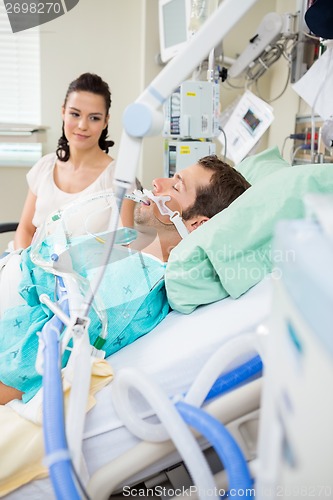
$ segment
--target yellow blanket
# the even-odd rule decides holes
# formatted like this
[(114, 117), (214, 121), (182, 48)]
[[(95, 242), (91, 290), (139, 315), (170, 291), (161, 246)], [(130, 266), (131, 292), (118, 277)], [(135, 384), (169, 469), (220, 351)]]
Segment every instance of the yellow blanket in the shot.
[[(48, 471), (42, 462), (44, 455), (44, 448), (42, 427), (22, 417), (15, 411), (11, 408), (7, 406), (0, 406), (0, 498), (19, 487), (33, 480), (42, 478), (48, 476)], [(113, 376), (112, 370), (108, 363), (104, 360), (96, 360), (92, 366), (92, 373), (89, 398), (87, 411), (93, 407), (95, 403), (95, 399), (93, 395), (112, 380)], [(65, 399), (68, 398), (69, 390), (65, 390)]]

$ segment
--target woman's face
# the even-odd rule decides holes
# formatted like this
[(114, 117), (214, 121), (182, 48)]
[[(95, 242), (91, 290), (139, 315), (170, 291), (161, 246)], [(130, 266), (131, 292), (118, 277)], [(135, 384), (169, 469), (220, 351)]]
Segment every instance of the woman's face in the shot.
[(106, 111), (105, 106), (105, 101), (103, 96), (84, 91), (80, 91), (70, 93), (65, 104), (62, 109), (62, 116), (64, 124), (64, 129), (66, 137), (71, 147), (75, 147), (79, 149), (89, 149), (97, 145), (102, 132), (107, 126), (109, 116)]

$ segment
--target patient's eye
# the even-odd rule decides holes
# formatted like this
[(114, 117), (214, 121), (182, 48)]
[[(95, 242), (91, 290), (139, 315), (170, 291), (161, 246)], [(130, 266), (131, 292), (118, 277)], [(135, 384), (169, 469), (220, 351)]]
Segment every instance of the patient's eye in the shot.
[(99, 116), (92, 116), (90, 117), (91, 121), (100, 121), (101, 119), (101, 117)]
[(79, 113), (73, 111), (72, 110), (69, 114), (74, 117), (79, 117)]
[(175, 174), (173, 178), (174, 182), (174, 183), (172, 187), (175, 190), (179, 192), (181, 188), (183, 185), (183, 180), (182, 178), (179, 174)]

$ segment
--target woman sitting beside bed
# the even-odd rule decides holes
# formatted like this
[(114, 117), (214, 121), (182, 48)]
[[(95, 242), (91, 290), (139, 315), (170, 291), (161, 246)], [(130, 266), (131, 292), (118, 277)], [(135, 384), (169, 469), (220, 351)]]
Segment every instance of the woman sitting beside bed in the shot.
[[(138, 237), (128, 245), (125, 258), (118, 259), (110, 264), (99, 291), (106, 302), (106, 309), (111, 330), (103, 348), (108, 356), (152, 330), (169, 312), (169, 305), (166, 296), (164, 285), (165, 266), (171, 251), (182, 239), (170, 218), (160, 214), (156, 202), (162, 195), (168, 209), (181, 212), (181, 218), (187, 232), (191, 232), (229, 205), (247, 189), (250, 185), (240, 173), (214, 156), (208, 156), (178, 173), (172, 179), (162, 178), (154, 180), (151, 196), (136, 204), (134, 218)], [(22, 305), (6, 310), (0, 322), (0, 404), (5, 404), (14, 399), (21, 399), (25, 402), (31, 399), (41, 386), (41, 376), (34, 370), (38, 346), (38, 338), (37, 334), (53, 314), (39, 300), (39, 294), (46, 293), (52, 300), (54, 293), (55, 277), (34, 264), (30, 258), (31, 246), (22, 253), (22, 279), (19, 290), (23, 300)], [(92, 345), (98, 336), (101, 325), (98, 315), (91, 311), (90, 341)], [(114, 294), (108, 293), (113, 286)]]

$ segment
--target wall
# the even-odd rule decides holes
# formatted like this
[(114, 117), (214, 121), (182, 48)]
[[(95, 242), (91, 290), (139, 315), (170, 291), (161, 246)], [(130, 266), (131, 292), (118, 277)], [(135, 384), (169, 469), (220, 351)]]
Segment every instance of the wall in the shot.
[(142, 85), (142, 68), (143, 64), (142, 53), (142, 33), (144, 0), (121, 0), (100, 0), (96, 3), (89, 0), (80, 0), (77, 6), (66, 15), (53, 21), (41, 27), (42, 50), (41, 54), (42, 66), (42, 121), (51, 127), (49, 131), (45, 152), (49, 152), (54, 150), (61, 131), (61, 107), (67, 89), (68, 83), (84, 72), (88, 71), (97, 73), (109, 83), (112, 94), (112, 102), (109, 129), (109, 136), (117, 142), (111, 154), (117, 155), (121, 131), (121, 119), (123, 108), (136, 97)]
[[(80, 0), (79, 5), (67, 15), (42, 28), (42, 62), (52, 60), (52, 65), (47, 64), (47, 71), (42, 71), (42, 97), (43, 123), (51, 124), (45, 151), (53, 151), (59, 137), (61, 127), (60, 108), (69, 82), (85, 70), (99, 74), (109, 83), (112, 93), (112, 102), (109, 126), (109, 136), (115, 141), (115, 145), (109, 153), (116, 158), (119, 146), (122, 129), (122, 114), (127, 105), (133, 102), (161, 69), (156, 61), (159, 49), (158, 18), (158, 2), (154, 0), (98, 0), (98, 7), (89, 0)], [(157, 168), (154, 158), (162, 157), (162, 138), (148, 138), (143, 143), (141, 164), (138, 170), (138, 177), (147, 184), (155, 175), (162, 175), (162, 159)], [(55, 87), (54, 82), (59, 80), (59, 68), (61, 68), (61, 84)], [(51, 99), (53, 103), (59, 103), (58, 107), (48, 105)]]
[[(124, 108), (138, 96), (144, 86), (144, 62), (143, 45), (145, 41), (145, 0), (99, 0), (95, 2), (88, 0), (80, 0), (76, 7), (65, 15), (40, 27), (41, 35), (42, 120), (43, 125), (48, 126), (47, 141), (44, 145), (44, 153), (54, 151), (61, 133), (61, 108), (68, 84), (83, 72), (87, 71), (99, 73), (109, 84), (112, 92), (112, 101), (109, 135), (116, 143), (110, 153), (116, 158), (122, 129), (121, 120)], [(0, 168), (0, 221), (18, 220), (22, 209), (27, 190), (25, 178), (28, 168)], [(0, 238), (0, 249), (4, 248), (8, 237), (3, 235)]]
[[(80, 0), (76, 7), (65, 15), (41, 27), (42, 108), (42, 123), (49, 127), (44, 153), (54, 151), (61, 132), (61, 107), (68, 84), (82, 72), (91, 71), (98, 73), (109, 83), (113, 98), (109, 128), (109, 135), (116, 143), (110, 152), (116, 158), (122, 129), (121, 119), (123, 111), (127, 105), (134, 101), (146, 86), (163, 68), (156, 63), (159, 49), (157, 0), (99, 0), (95, 2), (88, 0)], [(244, 49), (256, 30), (266, 12), (292, 10), (299, 0), (259, 0), (227, 36), (223, 44), (225, 54), (230, 57), (234, 57)], [(26, 185), (25, 176), (28, 169), (20, 168), (0, 168), (0, 221), (18, 220), (26, 194)], [(298, 109), (299, 99), (292, 89), (288, 89), (284, 96), (274, 103), (275, 121), (261, 143), (260, 149), (276, 144), (281, 147), (285, 136), (293, 131), (294, 116)], [(145, 138), (143, 142), (141, 161), (138, 171), (138, 177), (148, 188), (154, 177), (163, 175), (163, 141), (161, 137)], [(260, 81), (260, 88), (263, 96), (267, 98), (274, 97), (281, 88), (285, 80), (284, 73), (285, 67), (282, 60), (271, 68)], [(221, 103), (223, 109), (244, 90), (232, 89), (224, 83), (221, 87)], [(4, 246), (4, 237), (0, 235), (0, 249)]]

